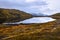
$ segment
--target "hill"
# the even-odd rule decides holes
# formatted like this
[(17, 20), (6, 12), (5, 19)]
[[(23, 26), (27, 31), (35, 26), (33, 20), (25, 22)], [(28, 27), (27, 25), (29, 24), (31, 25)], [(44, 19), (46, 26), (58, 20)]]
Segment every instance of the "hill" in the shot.
[(0, 23), (7, 22), (15, 22), (24, 20), (32, 17), (32, 15), (22, 11), (14, 9), (8, 9), (0, 8)]
[(51, 17), (56, 19), (60, 19), (60, 13), (57, 13), (51, 16)]

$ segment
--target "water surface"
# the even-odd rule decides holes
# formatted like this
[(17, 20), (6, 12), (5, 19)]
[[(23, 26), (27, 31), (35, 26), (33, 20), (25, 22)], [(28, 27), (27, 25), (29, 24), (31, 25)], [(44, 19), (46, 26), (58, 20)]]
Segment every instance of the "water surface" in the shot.
[(21, 23), (26, 24), (37, 23), (45, 23), (57, 20), (50, 17), (32, 17), (34, 18), (27, 19), (23, 21), (12, 23), (3, 23), (6, 24), (20, 24)]

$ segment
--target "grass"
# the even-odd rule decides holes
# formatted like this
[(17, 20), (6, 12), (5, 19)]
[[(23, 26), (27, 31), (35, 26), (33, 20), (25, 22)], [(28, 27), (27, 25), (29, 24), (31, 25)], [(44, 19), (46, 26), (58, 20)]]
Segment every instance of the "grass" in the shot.
[(24, 25), (18, 25), (12, 26), (14, 25), (10, 26), (5, 25), (5, 27), (3, 26), (4, 27), (0, 27), (0, 34), (1, 40), (60, 40), (60, 34), (59, 36), (60, 32), (60, 25), (56, 25), (56, 22), (51, 22), (47, 23), (41, 24), (36, 24)]

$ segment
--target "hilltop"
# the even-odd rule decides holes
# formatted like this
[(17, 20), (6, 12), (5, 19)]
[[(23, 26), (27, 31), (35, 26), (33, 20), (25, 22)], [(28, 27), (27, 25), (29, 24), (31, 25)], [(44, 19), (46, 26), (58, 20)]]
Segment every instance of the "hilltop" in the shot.
[(16, 22), (24, 20), (32, 17), (32, 15), (23, 11), (18, 10), (14, 9), (8, 9), (0, 8), (0, 23), (7, 22)]

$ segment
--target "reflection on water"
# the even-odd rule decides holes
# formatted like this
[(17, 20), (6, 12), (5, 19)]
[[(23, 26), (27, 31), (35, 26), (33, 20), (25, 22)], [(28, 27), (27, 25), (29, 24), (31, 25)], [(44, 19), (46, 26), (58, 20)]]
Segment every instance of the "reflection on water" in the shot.
[(12, 23), (2, 23), (5, 24), (20, 24), (21, 23), (26, 24), (37, 23), (44, 23), (49, 22), (57, 20), (50, 17), (32, 17), (34, 18), (27, 19), (23, 21)]

